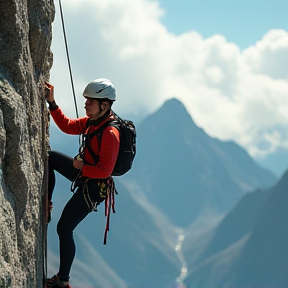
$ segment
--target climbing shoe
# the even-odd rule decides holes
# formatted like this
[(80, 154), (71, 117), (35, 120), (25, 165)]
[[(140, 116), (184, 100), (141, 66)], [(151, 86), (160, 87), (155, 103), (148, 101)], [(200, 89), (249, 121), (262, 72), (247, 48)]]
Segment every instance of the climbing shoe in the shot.
[(48, 224), (51, 220), (52, 214), (53, 202), (52, 201), (48, 201), (47, 214), (47, 222)]
[(51, 278), (46, 280), (46, 288), (72, 288), (69, 283), (68, 281), (63, 281), (59, 279), (58, 275), (55, 275)]

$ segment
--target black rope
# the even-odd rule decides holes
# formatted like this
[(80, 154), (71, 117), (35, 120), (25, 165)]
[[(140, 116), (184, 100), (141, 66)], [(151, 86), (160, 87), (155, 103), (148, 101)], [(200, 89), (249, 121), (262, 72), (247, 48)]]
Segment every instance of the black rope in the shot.
[(73, 81), (72, 72), (70, 61), (68, 49), (68, 47), (66, 35), (64, 21), (63, 13), (62, 9), (61, 0), (59, 0), (59, 4), (61, 17), (63, 32), (64, 39), (65, 43), (67, 58), (70, 75), (70, 77), (72, 88), (72, 89), (74, 100), (75, 109), (77, 118), (79, 118), (78, 110), (77, 105), (75, 93)]

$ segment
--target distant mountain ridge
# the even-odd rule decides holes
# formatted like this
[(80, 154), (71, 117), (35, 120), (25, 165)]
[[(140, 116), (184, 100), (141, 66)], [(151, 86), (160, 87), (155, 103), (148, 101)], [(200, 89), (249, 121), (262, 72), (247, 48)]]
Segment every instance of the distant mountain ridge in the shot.
[(287, 227), (288, 211), (288, 195), (287, 191), (288, 183), (288, 170), (282, 178), (275, 186), (268, 190), (258, 190), (250, 194), (246, 194), (238, 204), (222, 221), (215, 229), (210, 240), (196, 261), (195, 262), (193, 248), (188, 238), (185, 244), (185, 254), (188, 265), (191, 269), (185, 282), (188, 288), (196, 287), (217, 287), (220, 285), (224, 288), (233, 286), (238, 287), (253, 287), (258, 288), (269, 287), (286, 288), (288, 281), (288, 231)]
[(148, 198), (168, 216), (171, 222), (181, 227), (187, 227), (200, 215), (209, 211), (216, 214), (227, 213), (246, 192), (261, 187), (268, 187), (275, 183), (276, 177), (270, 172), (257, 165), (245, 150), (232, 141), (224, 142), (207, 135), (204, 130), (196, 126), (194, 122), (181, 102), (176, 99), (170, 99), (158, 110), (146, 118), (138, 128), (137, 146), (138, 150), (134, 166), (127, 179), (136, 180), (140, 187), (144, 187)]

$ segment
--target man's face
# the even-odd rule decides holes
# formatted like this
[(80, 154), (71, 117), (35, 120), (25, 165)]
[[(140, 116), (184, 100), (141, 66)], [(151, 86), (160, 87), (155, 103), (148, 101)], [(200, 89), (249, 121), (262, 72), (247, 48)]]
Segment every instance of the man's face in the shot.
[(100, 108), (100, 104), (98, 100), (93, 98), (85, 97), (86, 98), (85, 105), (86, 115), (92, 119), (96, 119), (99, 118), (101, 112)]

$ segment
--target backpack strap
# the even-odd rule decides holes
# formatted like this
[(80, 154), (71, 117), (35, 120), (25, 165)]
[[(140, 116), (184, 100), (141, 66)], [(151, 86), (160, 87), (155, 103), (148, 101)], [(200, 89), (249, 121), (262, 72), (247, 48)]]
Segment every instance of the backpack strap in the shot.
[(104, 129), (110, 125), (111, 121), (107, 121), (100, 127), (94, 131), (90, 134), (87, 134), (87, 136), (85, 140), (85, 146), (89, 152), (89, 154), (92, 156), (95, 166), (99, 160), (99, 155), (95, 154), (95, 153), (91, 148), (90, 143), (93, 137), (96, 136), (98, 137), (98, 141), (99, 149), (100, 151), (101, 146), (101, 142), (102, 136)]

